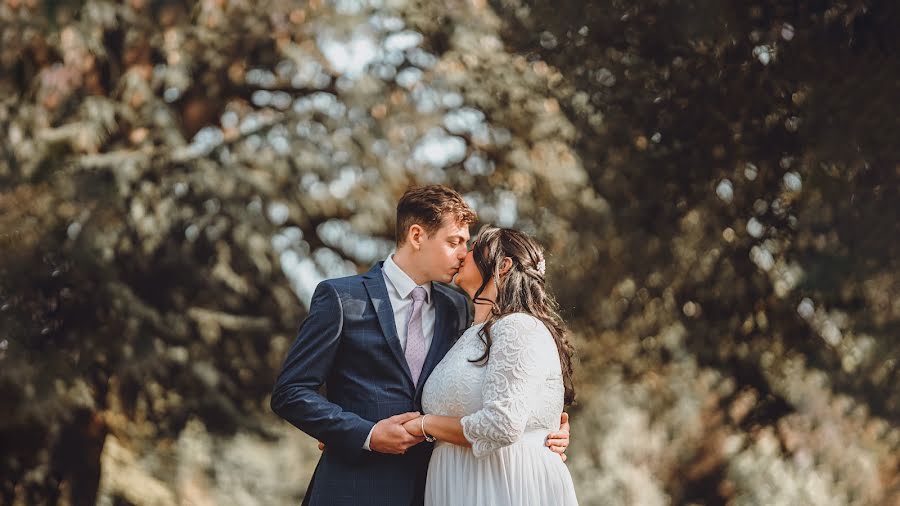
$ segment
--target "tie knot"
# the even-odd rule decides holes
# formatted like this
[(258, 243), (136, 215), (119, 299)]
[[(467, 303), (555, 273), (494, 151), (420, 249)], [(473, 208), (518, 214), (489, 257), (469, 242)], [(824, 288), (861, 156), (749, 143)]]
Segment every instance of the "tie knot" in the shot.
[(420, 286), (416, 286), (413, 290), (411, 294), (412, 298), (415, 302), (421, 302), (425, 300), (427, 295), (426, 289)]

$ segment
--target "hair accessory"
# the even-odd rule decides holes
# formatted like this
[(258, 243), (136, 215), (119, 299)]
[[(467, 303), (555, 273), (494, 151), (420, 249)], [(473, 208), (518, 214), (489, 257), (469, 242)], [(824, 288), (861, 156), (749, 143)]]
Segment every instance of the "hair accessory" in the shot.
[(546, 266), (545, 259), (541, 258), (537, 265), (537, 269), (538, 271), (542, 276), (545, 275)]

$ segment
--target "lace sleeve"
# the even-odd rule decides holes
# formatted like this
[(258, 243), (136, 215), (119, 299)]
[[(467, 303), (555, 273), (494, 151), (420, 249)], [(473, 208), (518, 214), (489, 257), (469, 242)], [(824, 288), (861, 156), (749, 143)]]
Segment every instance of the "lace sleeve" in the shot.
[(528, 398), (530, 394), (532, 380), (537, 374), (537, 353), (534, 340), (543, 324), (531, 315), (513, 314), (498, 321), (492, 328), (492, 342), (483, 389), (483, 407), (478, 411), (461, 419), (464, 436), (472, 445), (474, 456), (480, 457), (517, 441), (524, 432), (529, 415)]

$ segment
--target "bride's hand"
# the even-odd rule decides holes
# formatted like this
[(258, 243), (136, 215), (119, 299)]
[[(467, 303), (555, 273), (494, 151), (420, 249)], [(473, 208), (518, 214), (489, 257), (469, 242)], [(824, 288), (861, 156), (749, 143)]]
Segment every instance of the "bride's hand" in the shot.
[(410, 434), (417, 437), (422, 437), (421, 424), (421, 415), (404, 423), (403, 426), (407, 431)]

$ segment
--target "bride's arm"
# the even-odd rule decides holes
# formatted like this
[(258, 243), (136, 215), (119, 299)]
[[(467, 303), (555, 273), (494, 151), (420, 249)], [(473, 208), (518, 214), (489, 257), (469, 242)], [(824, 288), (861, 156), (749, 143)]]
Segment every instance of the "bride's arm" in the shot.
[(424, 424), (425, 433), (430, 436), (442, 441), (465, 447), (471, 447), (471, 443), (466, 439), (461, 422), (461, 417), (440, 416), (428, 414), (406, 422), (404, 426), (410, 434), (424, 437), (422, 429)]
[[(412, 435), (423, 438), (426, 434), (439, 440), (448, 442), (463, 447), (471, 447), (471, 443), (465, 437), (460, 417), (456, 417), (433, 415), (424, 415), (411, 420), (403, 424), (404, 428)], [(563, 412), (561, 416), (561, 426), (560, 431), (548, 435), (547, 445), (554, 453), (558, 453), (564, 462), (568, 459), (565, 453), (569, 444), (569, 429), (568, 414)]]
[(525, 431), (530, 412), (531, 401), (537, 388), (536, 381), (546, 373), (541, 370), (536, 341), (544, 330), (542, 322), (530, 315), (515, 313), (502, 318), (493, 327), (491, 332), (492, 342), (482, 388), (483, 405), (481, 409), (460, 419), (465, 438), (470, 442), (475, 456), (482, 457), (498, 449), (512, 444), (519, 440)]

